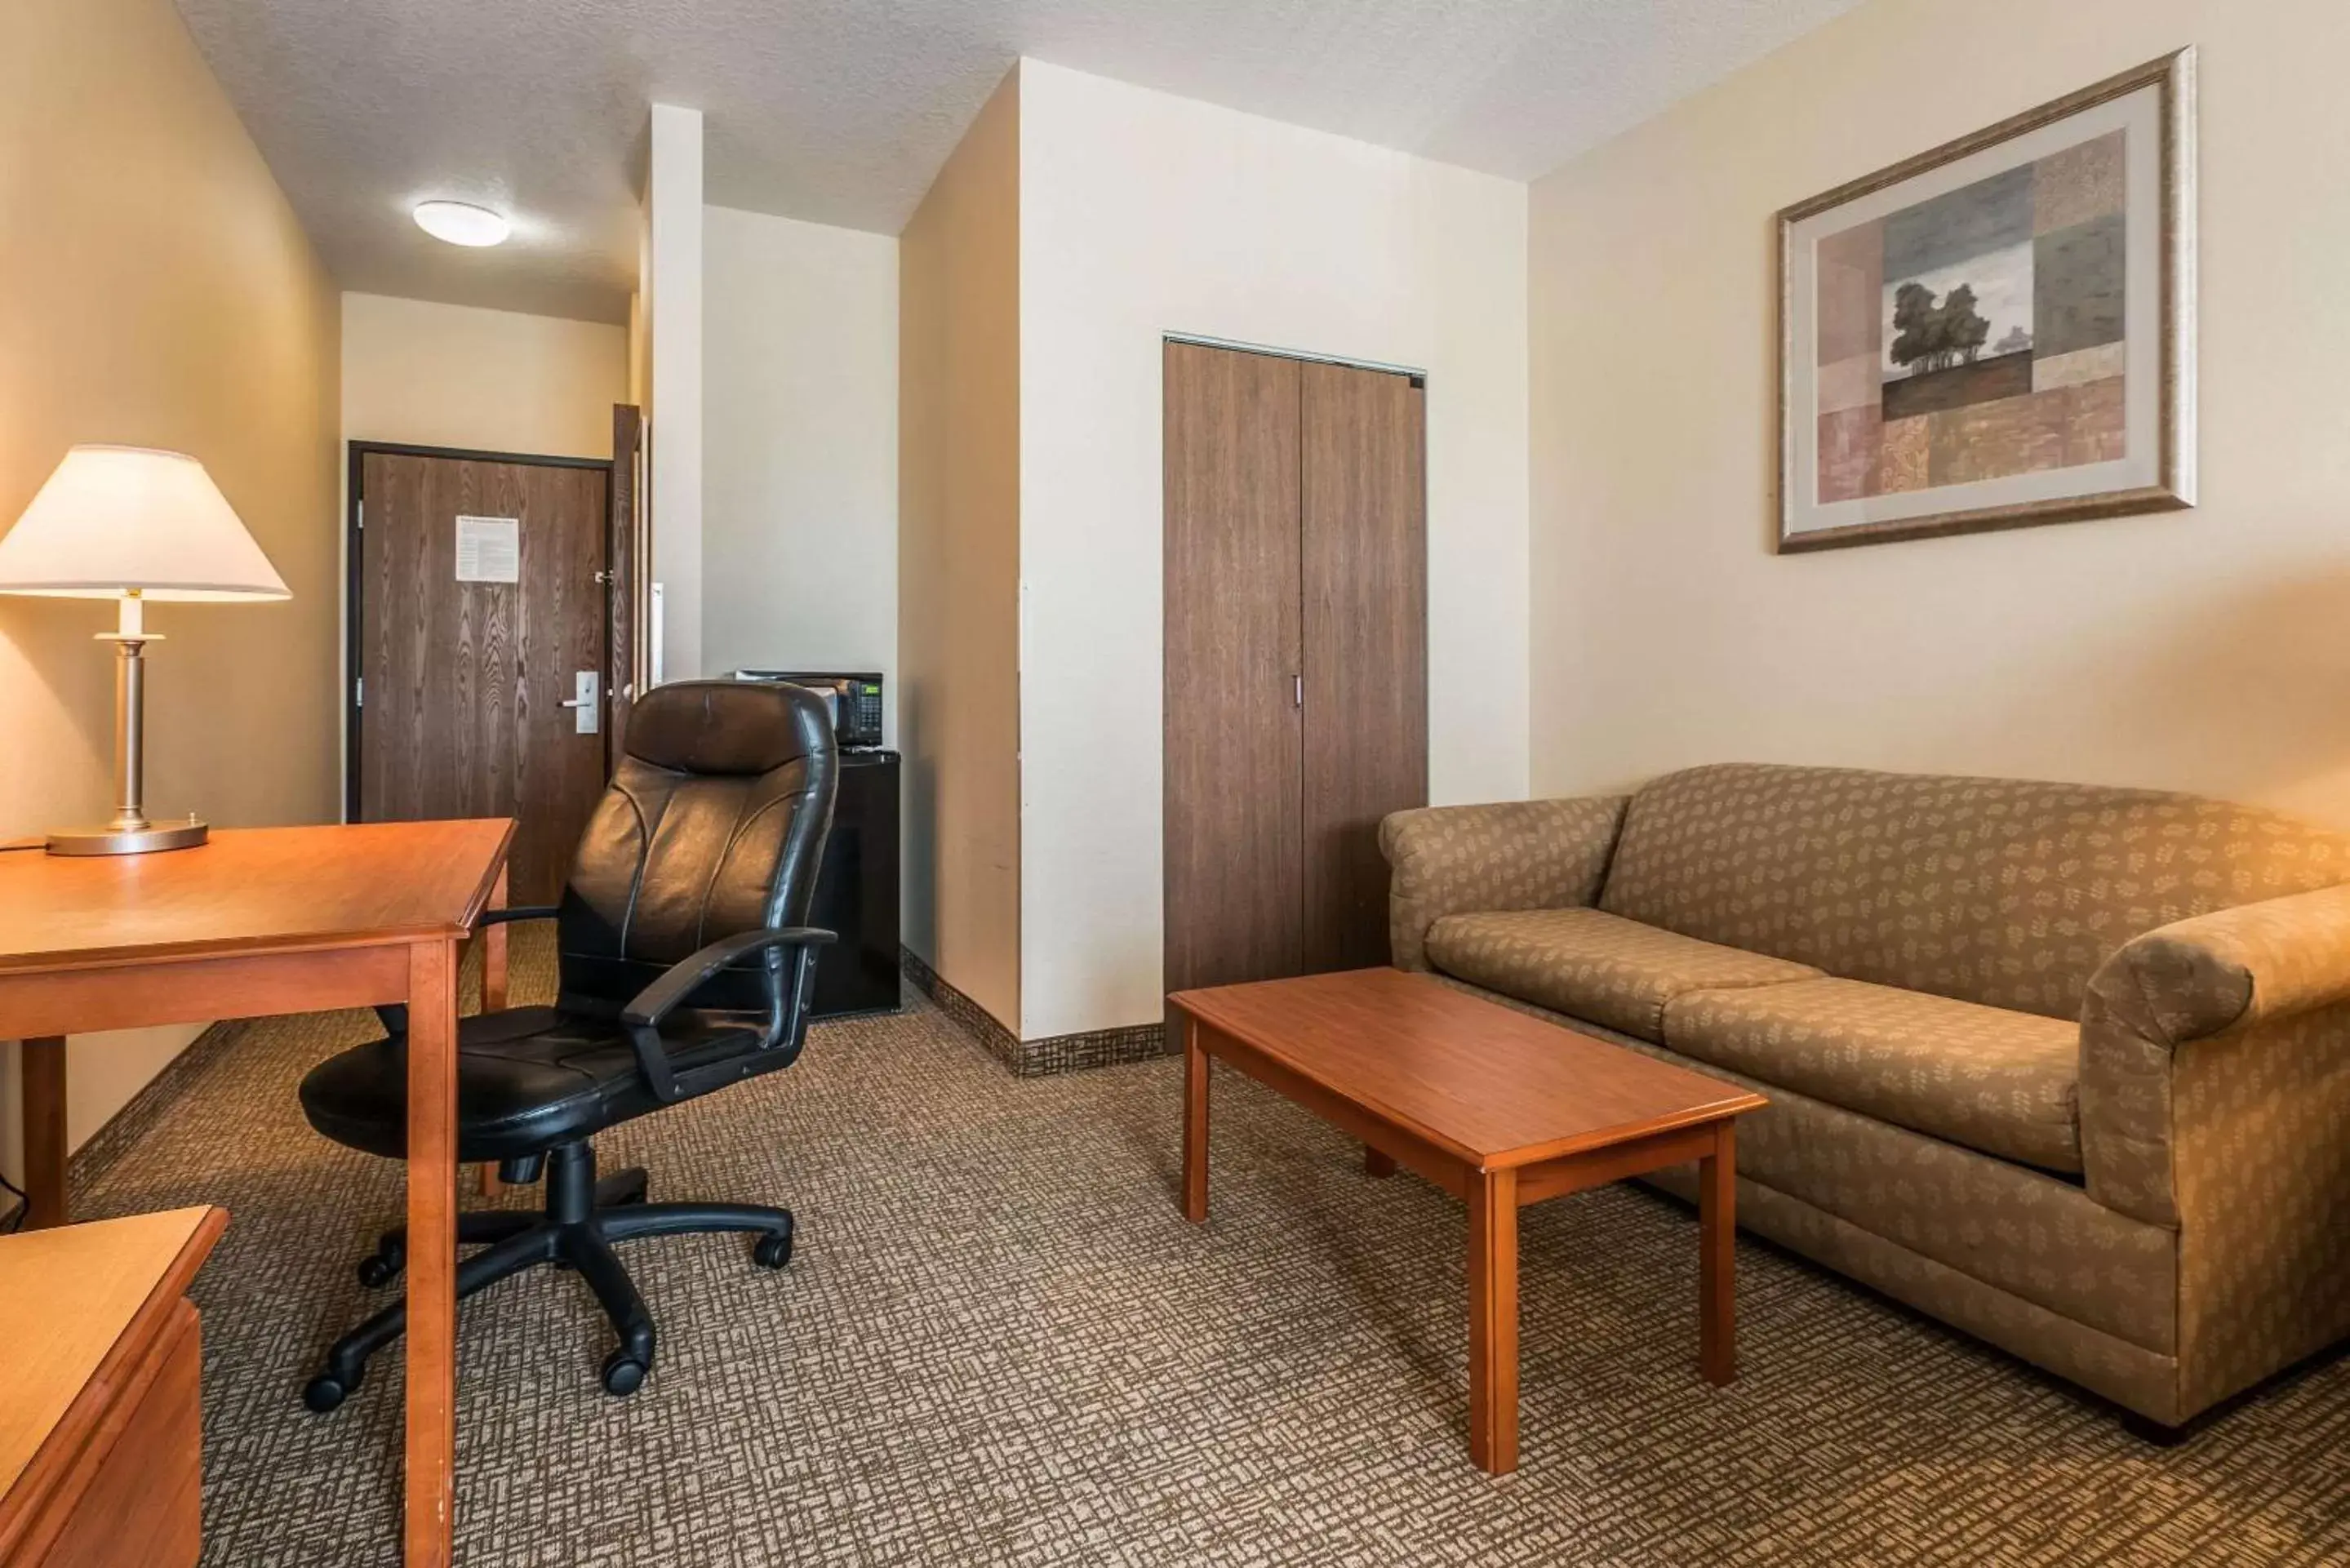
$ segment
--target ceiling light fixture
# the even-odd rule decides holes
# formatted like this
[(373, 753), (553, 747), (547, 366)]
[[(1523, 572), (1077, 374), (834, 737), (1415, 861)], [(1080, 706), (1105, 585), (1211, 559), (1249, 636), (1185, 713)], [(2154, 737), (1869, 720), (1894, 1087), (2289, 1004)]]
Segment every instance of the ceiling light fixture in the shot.
[(470, 247), (495, 246), (508, 238), (512, 228), (507, 219), (497, 213), (473, 204), (445, 201), (428, 201), (413, 208), (414, 220), (427, 234), (450, 244)]

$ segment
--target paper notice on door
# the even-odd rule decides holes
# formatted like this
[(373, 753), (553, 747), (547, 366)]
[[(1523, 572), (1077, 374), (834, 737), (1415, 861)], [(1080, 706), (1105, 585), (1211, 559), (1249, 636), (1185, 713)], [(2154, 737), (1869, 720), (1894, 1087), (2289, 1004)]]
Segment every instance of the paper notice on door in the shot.
[(460, 514), (456, 518), (456, 552), (455, 580), (462, 582), (515, 583), (519, 581), (519, 519)]

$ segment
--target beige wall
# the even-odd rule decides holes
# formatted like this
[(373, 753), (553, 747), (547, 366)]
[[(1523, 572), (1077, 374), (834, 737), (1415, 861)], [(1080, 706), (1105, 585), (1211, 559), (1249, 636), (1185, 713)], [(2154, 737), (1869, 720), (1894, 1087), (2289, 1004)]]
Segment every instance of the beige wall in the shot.
[[(184, 450), (203, 460), (293, 591), (287, 604), (156, 606), (147, 624), (165, 639), (151, 654), (148, 781), (151, 806), (196, 811), (223, 826), (331, 820), (337, 801), (337, 306), (335, 293), (286, 202), (167, 0), (11, 0), (0, 12), (0, 527), (12, 522), (70, 444), (99, 440)], [(0, 838), (102, 815), (111, 797), (111, 661), (91, 635), (112, 626), (111, 607), (98, 603), (0, 598)], [(79, 1142), (191, 1036), (178, 1029), (74, 1046), (71, 1132)], [(12, 1063), (0, 1108), (0, 1158), (14, 1167), (17, 1122)]]
[(342, 429), (345, 439), (547, 455), (602, 458), (610, 456), (613, 404), (627, 400), (629, 344), (625, 327), (352, 293), (342, 296)]
[[(2248, 798), (2350, 824), (2350, 467), (2341, 366), (2350, 358), (2350, 309), (2338, 285), (2350, 224), (2350, 106), (2337, 78), (2350, 39), (2350, 8), (2335, 1), (1980, 0), (1962, 19), (1989, 65), (1950, 69), (1952, 12), (1928, 0), (1877, 0), (1537, 183), (1534, 198), (1534, 784), (1544, 794), (1615, 786), (1684, 764), (1732, 757), (2012, 774), (2177, 787)], [(1770, 554), (1774, 458), (1773, 213), (1777, 208), (2191, 42), (2201, 49), (2201, 501), (2193, 511), (1776, 558)]]
[(1434, 802), (1522, 797), (1527, 789), (1527, 189), (1523, 184), (1031, 60), (1021, 70), (1022, 812), (1023, 1038), (1149, 1023), (1163, 1013), (1161, 343), (1171, 331), (1409, 367), (1427, 372), (1429, 791)]
[(899, 237), (899, 723), (905, 763), (905, 942), (942, 975), (1015, 1033), (1020, 1022), (1018, 577), (1020, 518), (1019, 105), (1016, 72), (992, 97)]
[[(702, 628), (705, 666), (715, 675), (744, 667), (881, 671), (887, 706), (895, 704), (898, 632), (898, 243), (895, 237), (717, 207), (705, 208), (703, 542)], [(894, 736), (894, 713), (885, 710), (885, 734)]]

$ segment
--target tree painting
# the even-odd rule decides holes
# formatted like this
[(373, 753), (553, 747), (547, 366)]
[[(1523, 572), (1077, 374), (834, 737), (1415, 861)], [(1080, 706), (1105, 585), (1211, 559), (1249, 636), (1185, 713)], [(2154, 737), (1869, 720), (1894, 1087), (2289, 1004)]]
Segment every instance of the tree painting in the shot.
[(1946, 334), (1945, 349), (1968, 364), (1975, 362), (1989, 337), (1991, 323), (1976, 310), (1977, 296), (1971, 286), (1962, 283), (1954, 286), (1945, 297), (1940, 313)]
[(1991, 323), (1975, 309), (1979, 299), (1971, 286), (1958, 283), (1938, 304), (1932, 290), (1915, 281), (1902, 284), (1896, 291), (1892, 324), (1896, 335), (1888, 351), (1892, 360), (1914, 375), (1976, 362), (1990, 336)]
[(1896, 335), (1888, 351), (1894, 363), (1912, 369), (1913, 373), (1927, 368), (1926, 362), (1932, 351), (1939, 312), (1932, 291), (1918, 282), (1905, 282), (1897, 289), (1892, 321)]

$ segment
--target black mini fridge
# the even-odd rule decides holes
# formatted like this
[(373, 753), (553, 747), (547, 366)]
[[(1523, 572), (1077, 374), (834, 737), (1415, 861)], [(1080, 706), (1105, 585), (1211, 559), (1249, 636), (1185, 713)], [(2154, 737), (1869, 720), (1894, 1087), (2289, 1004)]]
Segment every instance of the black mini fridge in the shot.
[(832, 826), (814, 893), (810, 924), (837, 933), (837, 942), (820, 950), (816, 971), (812, 1017), (820, 1018), (896, 1011), (901, 1007), (899, 950), (899, 753), (882, 749), (844, 748)]

